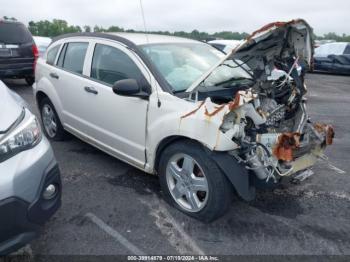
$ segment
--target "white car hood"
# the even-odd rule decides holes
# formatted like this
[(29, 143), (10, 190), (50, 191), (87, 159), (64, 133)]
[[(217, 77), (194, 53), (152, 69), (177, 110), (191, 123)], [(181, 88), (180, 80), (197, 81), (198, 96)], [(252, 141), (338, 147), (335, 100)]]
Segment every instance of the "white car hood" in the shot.
[(22, 112), (23, 108), (24, 107), (20, 105), (17, 100), (12, 93), (2, 81), (0, 81), (0, 136), (18, 119)]
[(267, 70), (266, 65), (272, 65), (275, 59), (283, 60), (284, 59), (293, 59), (292, 52), (294, 55), (294, 60), (297, 56), (299, 63), (310, 65), (313, 54), (313, 50), (312, 29), (307, 22), (301, 19), (298, 19), (287, 22), (275, 22), (268, 24), (254, 32), (243, 41), (220, 61), (211, 68), (189, 87), (185, 92), (192, 92), (196, 90), (201, 82), (203, 82), (214, 70), (228, 59), (234, 58), (243, 61), (252, 69), (254, 78), (265, 81), (273, 69)]

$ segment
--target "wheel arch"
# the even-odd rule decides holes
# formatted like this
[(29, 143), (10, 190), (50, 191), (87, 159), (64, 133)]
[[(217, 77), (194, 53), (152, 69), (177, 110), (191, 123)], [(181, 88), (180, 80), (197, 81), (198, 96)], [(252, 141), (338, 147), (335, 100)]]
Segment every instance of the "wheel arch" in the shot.
[(189, 141), (195, 142), (201, 145), (203, 145), (202, 143), (198, 141), (185, 136), (177, 135), (174, 135), (166, 137), (162, 140), (161, 140), (156, 149), (156, 154), (154, 160), (154, 169), (157, 174), (158, 171), (161, 153), (169, 146), (173, 143), (175, 142), (184, 141), (188, 140)]
[(189, 141), (197, 144), (202, 146), (204, 151), (215, 163), (221, 171), (227, 178), (235, 191), (240, 197), (247, 201), (252, 201), (255, 197), (255, 188), (251, 184), (249, 178), (249, 174), (243, 166), (237, 162), (226, 152), (212, 151), (202, 143), (200, 141), (183, 136), (173, 135), (165, 138), (159, 143), (157, 147), (154, 165), (154, 169), (157, 173), (159, 168), (160, 157), (163, 151), (169, 146), (175, 142), (184, 141)]
[(57, 93), (53, 85), (49, 82), (42, 78), (38, 83), (37, 81), (34, 91), (35, 100), (40, 113), (40, 105), (41, 101), (45, 98), (48, 98), (55, 108), (57, 114), (61, 122), (63, 123), (62, 108), (62, 106)]
[(40, 90), (40, 91), (37, 92), (35, 97), (36, 99), (37, 105), (39, 106), (41, 102), (44, 98), (46, 98), (50, 99), (45, 92), (44, 92)]

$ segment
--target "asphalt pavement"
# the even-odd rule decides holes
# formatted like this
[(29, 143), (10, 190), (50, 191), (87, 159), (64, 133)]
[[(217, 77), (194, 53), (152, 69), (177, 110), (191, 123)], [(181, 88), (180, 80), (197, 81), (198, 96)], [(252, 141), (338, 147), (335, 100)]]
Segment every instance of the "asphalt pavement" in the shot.
[[(213, 223), (205, 224), (189, 217), (174, 209), (162, 200), (158, 178), (142, 172), (73, 137), (63, 142), (51, 142), (62, 173), (63, 187), (63, 206), (46, 225), (40, 237), (32, 242), (29, 248), (34, 255), (108, 255), (145, 254), (150, 255), (163, 254), (254, 255), (258, 254), (329, 255), (350, 254), (350, 117), (350, 77), (321, 74), (311, 74), (307, 77), (308, 95), (308, 108), (312, 120), (325, 122), (333, 125), (335, 129), (334, 144), (326, 150), (328, 161), (320, 161), (313, 167), (314, 175), (298, 185), (289, 183), (273, 191), (259, 191), (256, 200), (248, 203), (235, 198), (228, 213), (223, 217)], [(24, 81), (8, 80), (7, 84), (28, 102), (34, 113), (38, 112), (34, 103), (32, 88), (25, 85)]]

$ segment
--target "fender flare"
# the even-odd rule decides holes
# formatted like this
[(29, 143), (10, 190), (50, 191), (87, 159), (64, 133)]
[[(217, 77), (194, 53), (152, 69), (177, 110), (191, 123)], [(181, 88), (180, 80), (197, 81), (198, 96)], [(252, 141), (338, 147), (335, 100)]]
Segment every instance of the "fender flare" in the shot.
[(216, 163), (221, 171), (222, 171), (232, 184), (239, 196), (246, 201), (250, 201), (255, 199), (256, 193), (255, 187), (251, 185), (250, 180), (250, 176), (247, 170), (240, 164), (231, 156), (227, 152), (211, 151), (207, 148), (205, 149), (209, 155)]

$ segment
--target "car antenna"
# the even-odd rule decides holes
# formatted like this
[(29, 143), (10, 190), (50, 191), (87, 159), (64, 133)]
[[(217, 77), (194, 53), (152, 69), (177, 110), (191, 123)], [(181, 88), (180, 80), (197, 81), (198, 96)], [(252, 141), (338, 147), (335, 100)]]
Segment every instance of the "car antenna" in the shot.
[[(149, 44), (148, 31), (146, 26), (146, 22), (144, 12), (142, 1), (143, 0), (139, 0), (140, 6), (142, 17), (144, 29), (145, 34), (147, 43)], [(161, 103), (159, 97), (158, 91), (158, 87), (156, 85), (156, 89), (157, 101), (158, 99), (157, 103), (158, 109), (161, 105)], [(152, 78), (151, 76), (151, 78), (150, 81)]]
[(144, 30), (147, 42), (148, 43), (149, 43), (148, 32), (146, 25), (145, 17), (144, 12), (142, 1), (143, 0), (139, 0), (141, 12), (143, 22)]

